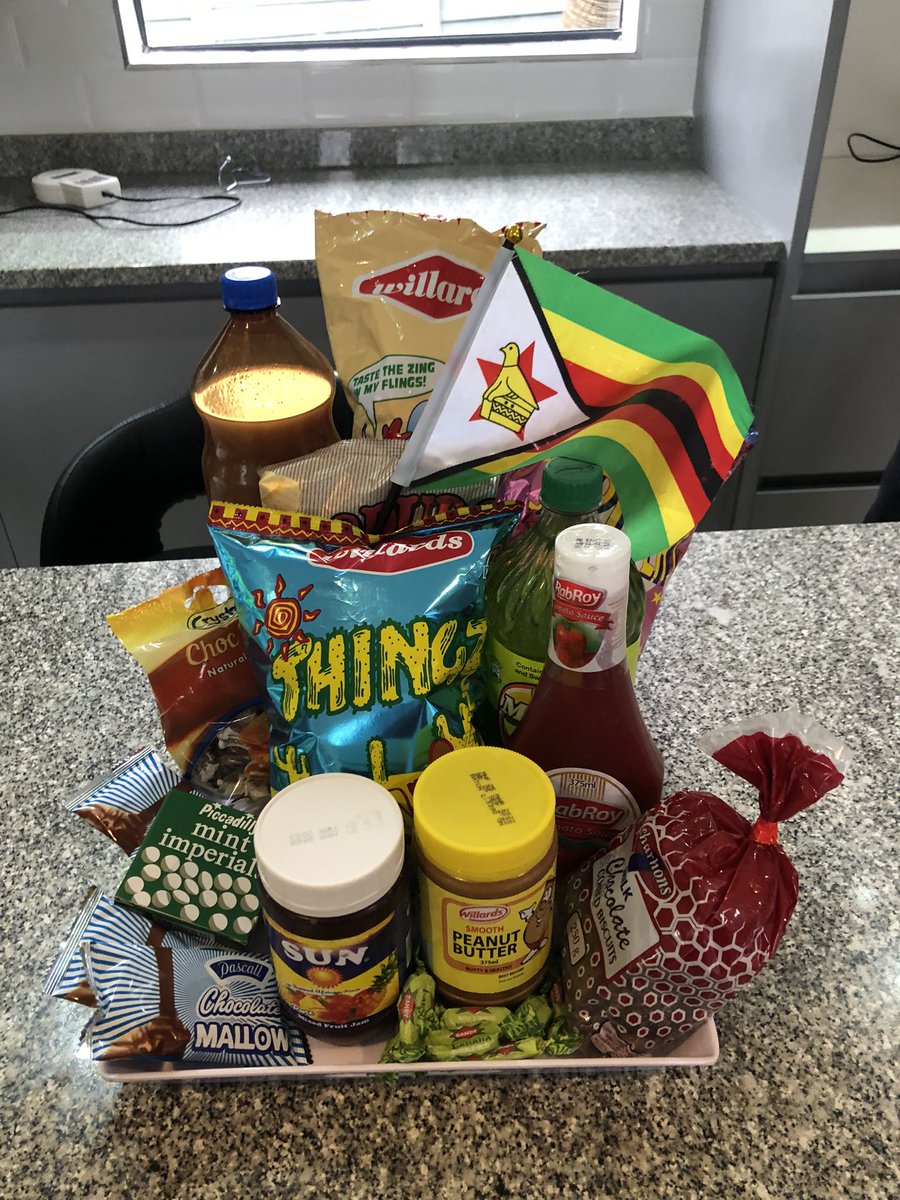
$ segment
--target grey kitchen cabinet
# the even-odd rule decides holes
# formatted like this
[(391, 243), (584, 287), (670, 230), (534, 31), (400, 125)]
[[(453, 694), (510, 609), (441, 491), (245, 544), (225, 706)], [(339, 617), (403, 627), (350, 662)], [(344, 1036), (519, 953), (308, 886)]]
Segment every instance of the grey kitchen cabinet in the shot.
[[(38, 565), (40, 531), (45, 505), (60, 473), (81, 447), (125, 417), (186, 393), (194, 367), (225, 320), (219, 301), (210, 299), (127, 300), (123, 302), (0, 307), (0, 512), (18, 566)], [(761, 276), (749, 278), (676, 278), (604, 283), (611, 289), (660, 314), (715, 338), (727, 350), (748, 393), (752, 397), (766, 324), (772, 281)], [(206, 541), (204, 501), (187, 501), (168, 514), (161, 533), (167, 549)], [(324, 351), (330, 353), (321, 302), (317, 295), (290, 296), (287, 286), (282, 314)], [(734, 490), (726, 484), (712, 508), (703, 528), (730, 528)], [(129, 503), (128, 480), (110, 481), (110, 503)], [(102, 514), (85, 513), (85, 521), (102, 519)]]
[(900, 291), (857, 294), (802, 295), (791, 299), (784, 320), (784, 333), (775, 369), (773, 395), (768, 426), (762, 431), (759, 449), (763, 486), (776, 484), (779, 479), (800, 478), (810, 481), (852, 475), (877, 476), (883, 469), (900, 436)]
[(876, 486), (830, 486), (817, 488), (762, 488), (757, 491), (749, 523), (751, 528), (764, 528), (844, 524), (862, 522), (878, 491)]

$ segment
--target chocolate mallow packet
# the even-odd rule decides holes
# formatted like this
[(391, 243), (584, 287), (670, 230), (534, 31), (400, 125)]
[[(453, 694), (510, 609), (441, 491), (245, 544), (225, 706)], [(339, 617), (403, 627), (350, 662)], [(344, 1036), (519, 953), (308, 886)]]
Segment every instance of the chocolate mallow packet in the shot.
[(96, 887), (90, 887), (73, 924), (44, 982), (44, 992), (51, 997), (65, 999), (92, 1007), (96, 1006), (96, 999), (86, 977), (82, 951), (82, 943), (99, 940), (110, 946), (117, 946), (125, 950), (140, 945), (192, 948), (211, 946), (214, 939), (210, 934), (200, 931), (193, 933), (167, 928), (136, 911), (119, 906)]
[(311, 1061), (302, 1031), (282, 1019), (273, 968), (269, 959), (233, 950), (148, 946), (125, 948), (97, 941), (83, 944), (86, 973), (99, 1009), (84, 1034), (91, 1058), (105, 1060), (142, 1056), (236, 1067), (271, 1066), (303, 1066)]
[(623, 1056), (665, 1052), (680, 1042), (748, 984), (777, 950), (798, 898), (798, 874), (778, 841), (778, 823), (796, 815), (842, 782), (850, 754), (845, 744), (810, 718), (792, 711), (737, 722), (701, 739), (701, 749), (758, 790), (760, 818), (752, 824), (718, 797), (707, 792), (682, 791), (663, 799), (621, 835), (613, 847), (570, 875), (564, 895), (563, 976), (566, 996), (577, 1026), (602, 1053)]
[(152, 749), (146, 747), (137, 751), (64, 802), (64, 808), (79, 817), (111, 839), (127, 854), (132, 854), (142, 840), (168, 793), (178, 785), (180, 777), (177, 771), (163, 762)]

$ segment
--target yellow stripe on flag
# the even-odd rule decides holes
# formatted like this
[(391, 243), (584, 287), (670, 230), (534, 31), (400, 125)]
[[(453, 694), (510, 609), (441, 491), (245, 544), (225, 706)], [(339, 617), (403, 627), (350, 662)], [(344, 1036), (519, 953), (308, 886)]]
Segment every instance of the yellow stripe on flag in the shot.
[(661, 517), (669, 540), (669, 545), (673, 545), (695, 527), (695, 522), (666, 460), (653, 437), (640, 427), (629, 421), (610, 417), (595, 425), (577, 431), (569, 441), (585, 436), (608, 437), (617, 442), (630, 452), (642, 469), (656, 495)]
[(707, 394), (723, 444), (732, 457), (737, 456), (745, 438), (734, 422), (720, 375), (712, 366), (697, 362), (664, 362), (611, 340), (551, 311), (543, 309), (547, 324), (563, 358), (597, 371), (620, 382), (634, 384), (644, 381), (649, 386), (658, 378), (674, 375), (682, 375), (696, 382)]

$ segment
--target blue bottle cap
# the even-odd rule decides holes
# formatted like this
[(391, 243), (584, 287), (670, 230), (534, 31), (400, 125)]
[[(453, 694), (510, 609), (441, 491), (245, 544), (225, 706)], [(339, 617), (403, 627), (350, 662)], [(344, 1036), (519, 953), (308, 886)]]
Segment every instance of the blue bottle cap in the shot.
[(278, 303), (277, 284), (274, 273), (266, 267), (253, 265), (237, 267), (228, 270), (221, 278), (221, 285), (223, 304), (227, 311), (253, 311), (276, 307)]

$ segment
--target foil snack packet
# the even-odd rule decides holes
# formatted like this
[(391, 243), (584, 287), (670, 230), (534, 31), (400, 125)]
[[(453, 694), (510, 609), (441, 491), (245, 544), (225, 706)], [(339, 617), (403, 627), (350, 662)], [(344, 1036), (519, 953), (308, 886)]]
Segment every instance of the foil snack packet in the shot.
[(661, 1053), (679, 1043), (751, 981), (776, 951), (799, 896), (797, 873), (778, 841), (778, 823), (795, 815), (841, 783), (850, 756), (845, 744), (808, 717), (788, 712), (735, 723), (700, 740), (701, 749), (758, 789), (760, 817), (753, 825), (713, 793), (683, 791), (662, 800), (622, 834), (612, 849), (570, 875), (564, 895), (563, 976), (566, 996), (577, 1026), (602, 1053), (619, 1056)]
[(103, 1060), (146, 1056), (225, 1066), (301, 1066), (310, 1061), (302, 1031), (282, 1020), (273, 967), (269, 959), (237, 951), (156, 946), (122, 946), (105, 944), (99, 939), (83, 945), (86, 974), (97, 1001), (97, 1013), (84, 1034), (91, 1058)]
[(271, 726), (271, 785), (274, 791), (308, 775), (339, 770), (369, 776), (393, 792), (407, 818), (411, 815), (412, 791), (419, 773), (438, 754), (479, 741), (472, 720), (483, 694), (484, 578), (489, 551), (517, 519), (515, 507), (487, 505), (422, 522), (386, 538), (367, 534), (351, 524), (216, 502), (210, 506), (210, 531), (230, 586), (253, 659), (267, 685)]
[[(260, 473), (260, 493), (262, 506), (349, 522), (370, 533), (374, 533), (390, 487), (392, 474), (406, 442), (396, 439), (350, 439), (318, 450), (309, 455), (265, 468)], [(446, 492), (438, 482), (433, 491), (422, 485), (413, 491), (405, 490), (398, 498), (381, 532), (388, 533), (422, 520), (494, 500), (497, 487), (496, 476)]]
[(108, 837), (127, 854), (131, 855), (141, 842), (169, 792), (180, 785), (178, 772), (163, 762), (153, 749), (143, 748), (117, 765), (64, 802), (63, 807)]
[(250, 668), (233, 602), (220, 568), (199, 574), (145, 602), (106, 618), (112, 630), (147, 674), (159, 710), (166, 746), (185, 777), (219, 798), (255, 813), (270, 799), (267, 783), (268, 730), (263, 712), (263, 698)]
[[(316, 260), (329, 337), (336, 366), (354, 415), (353, 437), (406, 438), (414, 428), (444, 363), (504, 238), (504, 232), (491, 233), (467, 218), (445, 219), (405, 213), (375, 210), (334, 215), (316, 211)], [(536, 237), (545, 226), (532, 222), (521, 222), (523, 249), (540, 253)]]
[(213, 945), (213, 937), (200, 932), (195, 934), (167, 928), (137, 912), (120, 907), (96, 887), (90, 887), (77, 916), (44, 982), (44, 992), (51, 997), (65, 999), (91, 1007), (96, 1007), (96, 998), (87, 979), (81, 945), (97, 941), (126, 950), (137, 945), (197, 948)]

